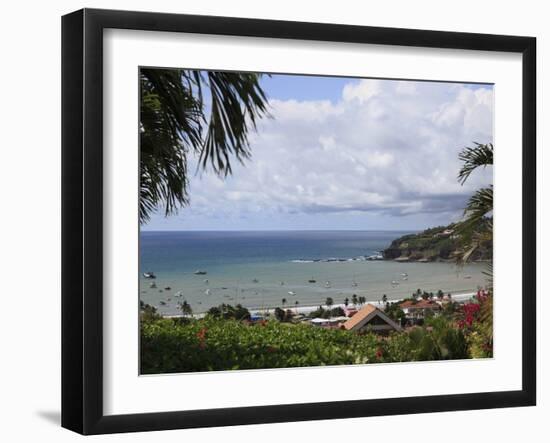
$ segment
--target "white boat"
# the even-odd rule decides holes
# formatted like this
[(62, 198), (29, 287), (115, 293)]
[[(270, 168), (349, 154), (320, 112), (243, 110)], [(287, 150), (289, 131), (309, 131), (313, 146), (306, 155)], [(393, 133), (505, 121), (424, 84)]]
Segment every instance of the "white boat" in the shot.
[(408, 274), (406, 273), (402, 273), (401, 276), (404, 277), (408, 277)]
[(331, 288), (331, 283), (330, 281), (326, 281), (325, 284), (325, 288)]
[(150, 283), (150, 288), (157, 288), (156, 284), (157, 283), (154, 282)]
[(390, 283), (393, 285), (398, 285), (400, 284), (396, 281), (394, 280)]
[(206, 275), (207, 273), (207, 271), (199, 270), (197, 270), (193, 273), (196, 275)]
[(174, 295), (174, 297), (181, 297), (183, 296), (183, 292), (181, 291), (177, 291)]
[(156, 275), (152, 272), (144, 272), (143, 274), (144, 278), (149, 279), (156, 279)]
[(205, 292), (206, 295), (210, 295), (211, 293), (210, 289), (206, 289)]
[(288, 291), (288, 294), (292, 296), (296, 295), (297, 294), (293, 291)]

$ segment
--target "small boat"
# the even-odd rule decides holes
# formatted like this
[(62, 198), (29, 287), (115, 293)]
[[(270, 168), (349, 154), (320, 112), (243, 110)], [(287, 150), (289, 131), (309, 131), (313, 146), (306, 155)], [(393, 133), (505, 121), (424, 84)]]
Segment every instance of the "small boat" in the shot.
[(402, 273), (401, 276), (404, 277), (408, 277), (408, 274), (406, 273)]
[(166, 286), (164, 289), (168, 291), (169, 290), (171, 290), (171, 287), (170, 286)]
[(471, 279), (473, 277), (471, 275), (467, 275), (463, 278), (467, 279)]
[(150, 284), (150, 288), (157, 288), (156, 284), (157, 283), (153, 282)]
[(193, 273), (196, 275), (206, 275), (207, 273), (207, 271), (199, 270), (198, 270)]
[(251, 281), (254, 283), (258, 283), (259, 281), (259, 280), (255, 278)]
[(325, 288), (331, 288), (331, 284), (330, 281), (326, 281), (325, 284)]
[(280, 285), (284, 285), (286, 284), (282, 281), (281, 280)]
[(177, 291), (174, 295), (174, 297), (179, 297), (183, 296), (183, 292), (181, 291)]
[(313, 278), (312, 278), (308, 280), (308, 283), (316, 283), (316, 280)]
[(204, 283), (208, 285), (209, 284), (209, 280), (207, 278), (206, 280), (205, 278)]
[(205, 292), (206, 295), (210, 295), (211, 293), (210, 289), (206, 289)]
[(149, 279), (156, 279), (156, 275), (152, 272), (144, 272), (143, 274), (144, 278)]
[(162, 301), (160, 301), (160, 305), (165, 306), (166, 304), (166, 302)]
[(288, 294), (292, 296), (296, 295), (297, 294), (293, 291), (288, 291)]
[(408, 276), (407, 278), (406, 276), (401, 279), (405, 281), (408, 280)]
[(396, 281), (394, 280), (390, 283), (395, 286), (395, 285), (399, 285), (400, 284)]

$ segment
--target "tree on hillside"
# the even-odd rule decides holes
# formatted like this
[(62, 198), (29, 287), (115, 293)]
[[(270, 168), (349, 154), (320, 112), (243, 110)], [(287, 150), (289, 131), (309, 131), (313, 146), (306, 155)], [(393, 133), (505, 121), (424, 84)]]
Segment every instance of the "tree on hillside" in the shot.
[(199, 168), (204, 169), (210, 166), (217, 175), (226, 176), (232, 173), (232, 159), (242, 162), (250, 157), (248, 136), (250, 129), (255, 129), (257, 121), (267, 113), (267, 99), (259, 83), (262, 74), (206, 71), (175, 69), (163, 69), (141, 68), (140, 73), (140, 213), (140, 224), (148, 221), (152, 213), (162, 207), (165, 215), (170, 215), (189, 202), (188, 189), (188, 154), (192, 153), (198, 156)]

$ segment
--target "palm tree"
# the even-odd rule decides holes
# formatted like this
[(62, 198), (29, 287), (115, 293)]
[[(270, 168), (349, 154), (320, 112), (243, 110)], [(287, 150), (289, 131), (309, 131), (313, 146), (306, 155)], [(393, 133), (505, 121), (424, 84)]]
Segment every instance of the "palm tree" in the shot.
[(347, 296), (344, 301), (345, 308), (346, 307), (349, 305), (349, 299)]
[(360, 296), (358, 300), (361, 305), (364, 305), (366, 302), (366, 297), (362, 296)]
[(287, 300), (288, 299), (284, 298), (283, 297), (282, 302), (283, 308), (284, 306), (287, 302)]
[(352, 302), (354, 305), (355, 307), (358, 303), (358, 298), (356, 294), (353, 294), (352, 297)]
[(185, 300), (180, 304), (180, 309), (184, 317), (188, 316), (192, 314), (192, 309), (189, 303)]
[(327, 297), (325, 303), (328, 309), (330, 310), (331, 306), (333, 305), (334, 301), (332, 297)]
[(383, 294), (382, 301), (384, 305), (386, 304), (388, 299), (386, 294)]
[[(465, 263), (471, 258), (472, 254), (482, 246), (489, 244), (492, 248), (493, 230), (492, 214), (493, 210), (493, 185), (477, 190), (469, 200), (465, 210), (465, 218), (458, 226), (458, 231), (462, 237), (462, 242), (464, 246), (464, 252), (459, 258), (459, 263)], [(464, 162), (458, 176), (459, 183), (464, 184), (472, 172), (478, 168), (493, 165), (493, 144), (483, 144), (476, 143), (474, 148), (465, 148), (458, 157)], [(487, 277), (489, 289), (489, 297), (483, 305), (481, 314), (482, 322), (482, 330), (492, 347), (493, 335), (493, 295), (492, 291), (493, 279), (493, 272), (492, 261), (490, 261), (484, 273)]]
[(170, 215), (189, 202), (187, 164), (190, 151), (198, 156), (198, 165), (202, 170), (210, 166), (217, 175), (226, 176), (232, 173), (232, 158), (242, 162), (250, 157), (248, 135), (250, 128), (255, 129), (257, 121), (267, 113), (267, 99), (259, 83), (262, 74), (170, 69), (159, 69), (141, 68), (140, 73), (140, 223), (146, 222), (153, 211), (163, 206), (164, 215)]
[[(458, 258), (459, 263), (465, 263), (470, 259), (473, 253), (483, 245), (492, 241), (493, 186), (489, 185), (490, 186), (479, 189), (472, 195), (468, 201), (464, 212), (465, 218), (457, 225), (456, 230), (461, 237), (461, 241), (463, 245), (464, 251)], [(493, 157), (494, 147), (492, 143), (486, 144), (474, 143), (475, 147), (466, 147), (460, 152), (459, 157), (463, 164), (458, 174), (458, 181), (462, 186), (477, 168), (484, 168), (493, 165)]]

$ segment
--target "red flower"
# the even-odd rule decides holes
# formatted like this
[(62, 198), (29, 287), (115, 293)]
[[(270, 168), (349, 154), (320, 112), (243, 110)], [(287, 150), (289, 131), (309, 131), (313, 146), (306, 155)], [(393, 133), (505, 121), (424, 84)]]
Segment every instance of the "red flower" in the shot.
[(383, 355), (383, 352), (381, 348), (378, 348), (376, 352), (376, 357), (377, 359), (381, 359)]
[(196, 335), (199, 340), (199, 348), (201, 349), (205, 349), (206, 345), (205, 340), (206, 336), (207, 328), (203, 328), (199, 330)]
[(202, 328), (196, 335), (199, 339), (200, 340), (204, 340), (206, 336), (207, 328)]

